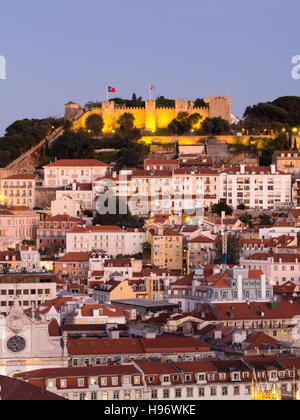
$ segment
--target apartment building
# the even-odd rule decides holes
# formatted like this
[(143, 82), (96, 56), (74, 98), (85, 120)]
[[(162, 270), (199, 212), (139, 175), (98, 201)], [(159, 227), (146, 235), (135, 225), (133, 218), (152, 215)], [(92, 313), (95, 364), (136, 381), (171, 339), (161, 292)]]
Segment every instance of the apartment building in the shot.
[(56, 297), (56, 276), (52, 273), (37, 273), (16, 273), (0, 274), (0, 313), (3, 315), (7, 315), (17, 300), (17, 305), (24, 309), (30, 307), (28, 306), (35, 307), (46, 300), (53, 299)]
[(251, 270), (261, 270), (270, 280), (273, 285), (281, 285), (289, 281), (294, 283), (299, 286), (300, 284), (300, 254), (267, 253), (263, 253), (257, 252), (246, 258), (240, 259), (240, 264), (246, 268)]
[(109, 166), (95, 159), (62, 159), (49, 164), (44, 167), (44, 187), (63, 187), (75, 183), (81, 184), (92, 183), (94, 179), (105, 176)]
[(183, 235), (171, 228), (160, 228), (156, 229), (148, 229), (146, 238), (151, 245), (151, 264), (159, 268), (167, 268), (175, 270), (182, 270), (183, 262)]
[(215, 256), (216, 245), (218, 241), (215, 237), (213, 238), (204, 235), (200, 235), (188, 241), (187, 246), (187, 260), (188, 274), (198, 268), (201, 268), (203, 264), (208, 264), (213, 263)]
[(67, 215), (71, 217), (79, 218), (81, 214), (81, 203), (68, 196), (63, 195), (56, 198), (57, 199), (51, 201), (51, 214), (52, 216), (63, 215)]
[(96, 180), (93, 186), (95, 199), (108, 189), (113, 193), (128, 201), (131, 214), (144, 215), (151, 213), (161, 213), (180, 214), (197, 209), (202, 209), (218, 198), (218, 171), (210, 168), (177, 168), (172, 171), (168, 170), (141, 170), (121, 171), (119, 175), (115, 174), (111, 177), (106, 177)]
[(159, 362), (154, 363), (147, 360), (134, 361), (121, 365), (75, 367), (50, 369), (43, 369), (17, 374), (16, 378), (20, 379), (70, 400), (108, 400), (112, 401), (125, 400), (129, 401), (136, 400), (158, 401), (233, 400), (250, 400), (255, 396), (255, 392), (262, 389), (271, 393), (275, 391), (274, 397), (281, 395), (292, 398), (294, 388), (299, 389), (300, 382), (299, 378), (300, 370), (299, 358), (293, 357), (282, 358), (271, 356), (269, 357), (247, 357), (223, 361), (215, 359), (195, 361)]
[(89, 267), (89, 252), (74, 252), (66, 254), (62, 257), (54, 261), (54, 273), (62, 278), (68, 277), (74, 282), (79, 282), (87, 283)]
[(268, 302), (273, 300), (273, 288), (268, 278), (258, 269), (245, 269), (238, 267), (236, 268), (230, 268), (225, 271), (216, 268), (212, 275), (205, 275), (204, 268), (198, 268), (193, 272), (170, 285), (169, 298), (170, 302), (178, 303), (183, 312), (197, 311), (203, 303), (210, 303), (215, 304), (219, 302), (231, 302), (234, 304), (239, 302), (254, 301)]
[(219, 175), (219, 198), (226, 201), (226, 203), (236, 209), (239, 204), (244, 204), (248, 209), (264, 210), (285, 209), (291, 206), (292, 199), (291, 194), (291, 175), (280, 171), (276, 169), (275, 164), (268, 167), (247, 167), (243, 164), (238, 167), (224, 169)]
[(153, 171), (160, 170), (171, 171), (171, 172), (175, 169), (179, 167), (179, 161), (176, 159), (173, 160), (169, 159), (160, 159), (162, 160), (156, 159), (145, 159), (144, 162), (144, 169), (147, 171)]
[(67, 252), (77, 252), (99, 250), (104, 251), (115, 258), (117, 255), (131, 255), (142, 252), (144, 242), (146, 241), (146, 233), (141, 229), (123, 229), (117, 226), (87, 226), (85, 227), (77, 227), (67, 233)]
[(300, 175), (300, 152), (295, 150), (282, 150), (280, 151), (275, 151), (273, 155), (273, 162), (276, 166), (277, 170), (285, 172), (294, 175)]
[(5, 250), (9, 248), (16, 248), (24, 239), (33, 240), (36, 238), (36, 233), (38, 225), (40, 219), (40, 215), (36, 211), (31, 210), (27, 207), (23, 207), (7, 207), (6, 209), (0, 210), (0, 249)]
[(40, 221), (37, 231), (37, 248), (43, 251), (50, 248), (55, 247), (61, 248), (62, 250), (66, 250), (66, 241), (67, 233), (75, 228), (83, 225), (83, 221), (81, 219), (72, 217), (68, 215), (57, 215), (55, 216), (50, 216)]
[[(80, 204), (80, 208), (83, 210), (91, 210), (94, 208), (93, 197), (92, 183), (81, 183), (73, 182), (72, 184), (64, 186), (56, 191), (56, 199), (58, 200), (64, 197), (69, 197), (74, 201)], [(62, 214), (64, 213), (59, 213)]]
[(17, 206), (25, 206), (32, 210), (35, 206), (35, 186), (36, 182), (35, 180), (36, 176), (33, 174), (16, 174), (0, 180), (2, 201), (10, 207)]

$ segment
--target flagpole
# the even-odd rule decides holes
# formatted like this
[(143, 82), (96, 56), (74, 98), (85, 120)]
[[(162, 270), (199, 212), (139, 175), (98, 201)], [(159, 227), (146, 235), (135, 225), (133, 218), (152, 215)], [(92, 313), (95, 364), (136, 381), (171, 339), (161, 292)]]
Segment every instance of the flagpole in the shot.
[(107, 92), (107, 103), (109, 101), (109, 97), (108, 88), (108, 84), (107, 86), (107, 90), (106, 88)]
[(149, 97), (151, 101), (152, 99), (151, 86), (149, 83)]

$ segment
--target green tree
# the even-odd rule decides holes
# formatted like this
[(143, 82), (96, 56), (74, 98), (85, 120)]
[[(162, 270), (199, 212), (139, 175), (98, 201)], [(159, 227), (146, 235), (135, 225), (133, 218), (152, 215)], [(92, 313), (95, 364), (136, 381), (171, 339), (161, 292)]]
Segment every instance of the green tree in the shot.
[(245, 210), (246, 208), (246, 207), (244, 203), (240, 203), (237, 207), (238, 210)]
[(94, 158), (94, 151), (97, 144), (97, 140), (96, 140), (87, 133), (83, 131), (75, 132), (71, 131), (65, 133), (54, 142), (49, 152), (50, 157), (60, 159), (77, 159), (75, 158), (85, 159)]
[(101, 115), (97, 114), (90, 114), (86, 120), (85, 124), (86, 130), (94, 136), (100, 136), (102, 132), (104, 125), (103, 119)]
[(121, 115), (118, 120), (117, 123), (120, 127), (120, 132), (123, 134), (128, 134), (128, 133), (133, 131), (135, 127), (134, 124), (135, 118), (133, 114), (129, 113), (125, 113)]
[(219, 135), (226, 134), (230, 133), (231, 128), (229, 122), (225, 120), (220, 117), (217, 117), (213, 118), (206, 118), (203, 123), (202, 125), (202, 129), (205, 134), (212, 135)]
[(265, 214), (260, 214), (259, 217), (259, 223), (262, 225), (271, 225), (273, 224), (273, 220), (272, 219), (269, 215)]
[(211, 210), (213, 214), (218, 214), (220, 217), (223, 211), (224, 211), (226, 215), (232, 215), (233, 211), (233, 209), (224, 201), (220, 201), (219, 203), (212, 205)]
[(251, 215), (247, 212), (245, 213), (239, 217), (239, 220), (243, 223), (247, 225), (248, 225), (249, 228), (252, 228), (253, 227), (252, 216), (253, 215)]
[(143, 245), (143, 253), (146, 264), (148, 264), (148, 263), (151, 258), (151, 244), (149, 242), (145, 242)]

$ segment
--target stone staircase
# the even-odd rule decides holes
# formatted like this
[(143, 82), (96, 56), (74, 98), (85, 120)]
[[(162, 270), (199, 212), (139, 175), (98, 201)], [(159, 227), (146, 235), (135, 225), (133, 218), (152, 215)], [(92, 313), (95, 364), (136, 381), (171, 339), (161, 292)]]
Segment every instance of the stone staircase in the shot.
[[(61, 126), (56, 129), (48, 136), (47, 136), (39, 143), (13, 161), (8, 165), (4, 169), (13, 173), (33, 173), (37, 164), (35, 155), (37, 155), (43, 147), (48, 140), (48, 145), (50, 148), (54, 141), (58, 139), (64, 132), (63, 126)], [(73, 118), (72, 122), (78, 120), (84, 114), (84, 110), (80, 110)]]

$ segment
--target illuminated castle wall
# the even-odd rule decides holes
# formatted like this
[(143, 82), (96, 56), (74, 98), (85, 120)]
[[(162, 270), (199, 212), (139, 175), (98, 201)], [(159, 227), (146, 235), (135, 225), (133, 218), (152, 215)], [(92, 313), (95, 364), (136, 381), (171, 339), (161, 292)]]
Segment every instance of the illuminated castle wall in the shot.
[[(85, 128), (85, 123), (88, 116), (95, 113), (102, 115), (104, 123), (104, 132), (110, 132), (118, 127), (117, 122), (120, 116), (125, 113), (130, 113), (134, 115), (135, 119), (135, 126), (140, 129), (144, 129), (152, 131), (158, 128), (165, 128), (181, 112), (187, 112), (188, 114), (199, 113), (205, 118), (221, 117), (230, 123), (231, 117), (231, 97), (216, 97), (212, 94), (208, 100), (208, 106), (201, 108), (194, 108), (194, 102), (186, 99), (175, 99), (175, 108), (168, 108), (156, 107), (156, 100), (145, 100), (145, 108), (127, 108), (122, 106), (118, 106), (112, 101), (106, 102), (102, 102), (102, 108), (94, 108), (91, 110), (85, 110), (84, 114), (77, 120), (73, 122), (73, 129), (77, 130), (81, 128)], [(65, 119), (72, 121), (82, 108), (73, 102), (69, 102), (65, 107)]]

